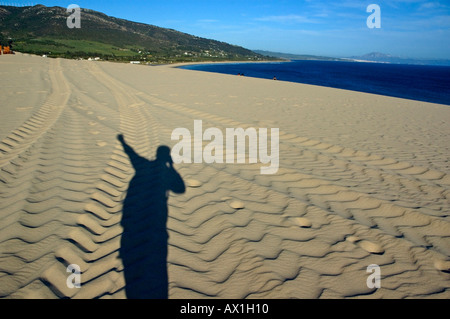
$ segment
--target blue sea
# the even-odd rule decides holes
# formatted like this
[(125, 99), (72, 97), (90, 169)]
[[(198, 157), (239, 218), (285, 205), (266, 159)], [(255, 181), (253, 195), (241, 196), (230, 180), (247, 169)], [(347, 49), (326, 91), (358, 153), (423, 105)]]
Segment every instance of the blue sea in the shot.
[(428, 102), (450, 105), (450, 66), (406, 65), (396, 64), (374, 63), (327, 61), (296, 60), (289, 62), (259, 63), (227, 63), (190, 65), (181, 67), (187, 69), (236, 75), (241, 74), (245, 76), (269, 79), (277, 78), (278, 80), (309, 84), (344, 89)]

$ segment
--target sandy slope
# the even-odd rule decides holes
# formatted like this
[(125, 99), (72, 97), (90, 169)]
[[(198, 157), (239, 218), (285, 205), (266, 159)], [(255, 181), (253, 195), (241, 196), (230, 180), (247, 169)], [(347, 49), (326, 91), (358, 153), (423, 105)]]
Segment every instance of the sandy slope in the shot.
[[(449, 159), (450, 108), (446, 106), (284, 82), (205, 73), (169, 68), (41, 58), (19, 54), (0, 57), (0, 74), (2, 78), (0, 119), (0, 298), (124, 298), (128, 296), (184, 298), (404, 298), (450, 298), (450, 191)], [(179, 164), (169, 171), (160, 169), (156, 152), (160, 145), (172, 147), (171, 132), (180, 126), (193, 130), (193, 120), (202, 120), (204, 127), (280, 128), (280, 169), (276, 175), (260, 175), (260, 164)], [(381, 289), (368, 289), (366, 268), (373, 263), (381, 266)], [(66, 266), (78, 264), (82, 271), (80, 289), (68, 289)], [(164, 185), (177, 178), (177, 172), (187, 186), (184, 194), (182, 187), (166, 201)], [(124, 134), (124, 144), (117, 139), (118, 134)]]

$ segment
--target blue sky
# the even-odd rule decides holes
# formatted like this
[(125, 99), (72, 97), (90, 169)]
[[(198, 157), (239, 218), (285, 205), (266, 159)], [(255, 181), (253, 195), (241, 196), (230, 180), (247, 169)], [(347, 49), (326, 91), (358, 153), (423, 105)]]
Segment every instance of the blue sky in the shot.
[[(214, 39), (242, 46), (251, 49), (259, 49), (290, 53), (335, 56), (340, 57), (358, 55), (376, 51), (404, 57), (450, 59), (450, 1), (398, 0), (383, 1), (375, 0), (344, 0), (340, 1), (298, 0), (137, 0), (130, 1), (104, 0), (87, 1), (83, 0), (60, 1), (42, 0), (38, 2), (28, 1), (0, 1), (4, 4), (40, 4), (66, 7), (72, 3), (116, 17), (173, 29), (202, 37)], [(381, 11), (381, 28), (368, 29), (366, 22), (370, 14), (365, 10), (369, 4), (379, 4)]]

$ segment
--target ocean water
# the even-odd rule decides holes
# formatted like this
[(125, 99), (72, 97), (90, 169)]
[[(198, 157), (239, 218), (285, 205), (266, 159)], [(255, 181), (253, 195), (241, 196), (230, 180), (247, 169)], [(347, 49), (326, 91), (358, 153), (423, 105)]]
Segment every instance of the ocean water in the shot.
[(183, 66), (182, 68), (187, 69), (236, 75), (241, 74), (251, 77), (270, 79), (275, 77), (279, 80), (323, 86), (397, 97), (428, 102), (450, 105), (450, 66), (405, 65), (395, 64), (351, 62), (294, 60), (290, 62), (258, 63), (233, 63), (203, 64)]

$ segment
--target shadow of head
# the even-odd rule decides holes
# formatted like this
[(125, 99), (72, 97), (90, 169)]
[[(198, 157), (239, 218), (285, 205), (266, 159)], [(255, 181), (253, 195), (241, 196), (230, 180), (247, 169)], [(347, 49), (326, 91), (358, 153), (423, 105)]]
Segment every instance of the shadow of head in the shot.
[(156, 160), (160, 162), (166, 162), (173, 163), (172, 158), (170, 153), (171, 151), (169, 147), (167, 146), (159, 146), (156, 153)]

